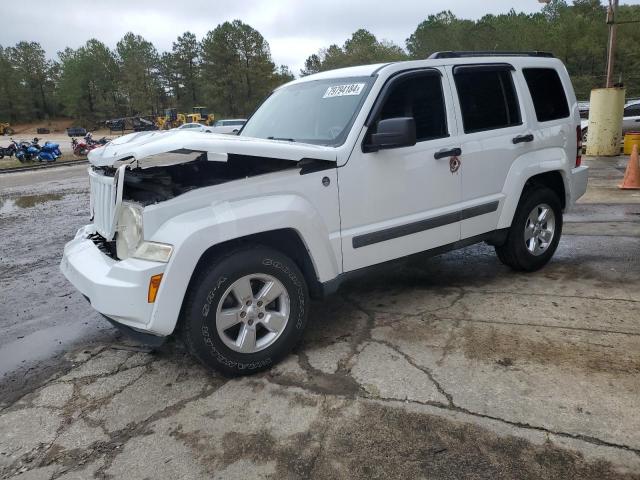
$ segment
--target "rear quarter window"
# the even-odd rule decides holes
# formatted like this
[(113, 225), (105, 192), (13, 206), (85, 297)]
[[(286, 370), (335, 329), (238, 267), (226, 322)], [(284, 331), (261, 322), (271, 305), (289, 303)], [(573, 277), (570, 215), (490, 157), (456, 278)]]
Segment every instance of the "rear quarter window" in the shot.
[(523, 73), (533, 101), (537, 119), (540, 123), (569, 117), (569, 109), (567, 100), (563, 86), (559, 76), (556, 70), (548, 68), (524, 68)]

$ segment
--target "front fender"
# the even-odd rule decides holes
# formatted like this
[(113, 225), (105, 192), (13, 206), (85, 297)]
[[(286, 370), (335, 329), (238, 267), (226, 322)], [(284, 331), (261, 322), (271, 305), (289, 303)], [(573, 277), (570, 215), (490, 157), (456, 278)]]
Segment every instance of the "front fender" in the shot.
[(284, 228), (293, 229), (299, 234), (309, 253), (319, 281), (324, 282), (336, 277), (339, 273), (339, 262), (331, 242), (331, 234), (318, 211), (304, 198), (295, 194), (284, 194), (229, 201), (223, 201), (179, 215), (165, 222), (154, 234), (152, 240), (173, 244), (174, 250), (165, 272), (153, 311), (149, 330), (161, 335), (170, 335), (174, 330), (182, 303), (193, 272), (202, 255), (211, 247), (226, 241)]
[[(568, 182), (567, 170), (569, 168), (569, 160), (566, 156), (565, 151), (561, 148), (548, 148), (523, 155), (518, 158), (512, 165), (508, 173), (503, 190), (505, 197), (504, 203), (501, 210), (497, 228), (500, 229), (510, 227), (523, 190), (527, 180), (536, 175), (553, 171), (559, 171), (563, 180), (566, 195), (570, 195), (570, 186)], [(568, 205), (571, 199), (566, 198)]]

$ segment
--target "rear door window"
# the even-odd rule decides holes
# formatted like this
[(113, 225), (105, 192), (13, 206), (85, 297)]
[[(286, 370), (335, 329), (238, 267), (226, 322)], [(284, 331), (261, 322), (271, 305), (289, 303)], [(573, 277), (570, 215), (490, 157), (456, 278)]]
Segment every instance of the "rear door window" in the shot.
[(556, 70), (548, 68), (524, 68), (523, 73), (533, 101), (537, 119), (539, 122), (543, 122), (565, 118), (569, 117), (569, 108), (564, 89), (562, 83)]
[(465, 133), (470, 133), (505, 128), (521, 124), (521, 118), (519, 106), (510, 68), (485, 66), (460, 66), (454, 68), (454, 78), (461, 107), (463, 124)]

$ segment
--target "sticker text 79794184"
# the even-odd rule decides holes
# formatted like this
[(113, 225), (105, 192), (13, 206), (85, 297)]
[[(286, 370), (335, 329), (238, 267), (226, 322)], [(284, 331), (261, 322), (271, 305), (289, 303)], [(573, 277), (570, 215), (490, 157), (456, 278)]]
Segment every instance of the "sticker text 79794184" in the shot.
[(326, 91), (323, 96), (323, 98), (330, 98), (344, 96), (356, 95), (360, 95), (365, 85), (364, 83), (356, 83), (352, 84), (346, 84), (328, 87)]

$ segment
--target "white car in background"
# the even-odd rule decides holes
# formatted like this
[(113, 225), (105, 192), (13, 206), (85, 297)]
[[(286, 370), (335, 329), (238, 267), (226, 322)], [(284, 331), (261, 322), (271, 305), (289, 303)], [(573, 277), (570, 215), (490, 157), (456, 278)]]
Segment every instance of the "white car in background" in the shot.
[[(623, 113), (622, 132), (623, 135), (630, 132), (636, 131), (640, 131), (640, 100), (634, 100), (629, 102), (625, 105)], [(586, 147), (588, 127), (589, 119), (581, 119), (581, 127), (583, 142)]]
[(189, 131), (196, 132), (200, 132), (213, 133), (213, 127), (205, 125), (198, 123), (186, 123), (171, 130)]
[(222, 119), (214, 122), (212, 129), (212, 133), (229, 134), (237, 134), (247, 121), (246, 119)]

